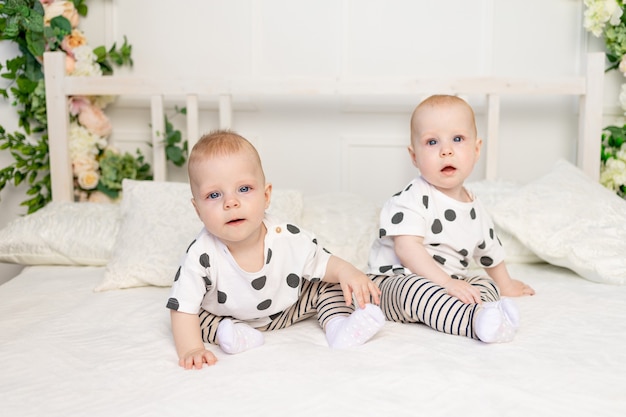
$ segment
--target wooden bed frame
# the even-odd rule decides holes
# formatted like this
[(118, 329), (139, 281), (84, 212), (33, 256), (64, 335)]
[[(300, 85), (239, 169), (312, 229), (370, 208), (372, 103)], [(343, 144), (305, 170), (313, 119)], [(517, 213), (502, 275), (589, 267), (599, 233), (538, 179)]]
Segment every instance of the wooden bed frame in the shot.
[(150, 97), (154, 180), (166, 180), (166, 165), (165, 150), (159, 133), (164, 131), (164, 101), (166, 97), (185, 97), (187, 113), (187, 133), (190, 147), (199, 136), (199, 96), (218, 103), (220, 128), (232, 128), (233, 104), (239, 95), (286, 96), (296, 101), (318, 96), (357, 96), (361, 95), (400, 96), (422, 96), (435, 93), (444, 93), (457, 95), (480, 94), (486, 96), (486, 110), (487, 124), (485, 158), (487, 180), (497, 178), (498, 134), (500, 119), (500, 97), (507, 95), (556, 95), (577, 96), (579, 100), (579, 121), (577, 149), (577, 165), (593, 179), (599, 178), (603, 93), (604, 53), (590, 53), (587, 57), (584, 75), (554, 79), (487, 77), (448, 79), (423, 78), (365, 79), (357, 81), (347, 81), (340, 79), (257, 80), (248, 78), (199, 80), (138, 78), (130, 76), (74, 77), (65, 75), (63, 52), (49, 52), (44, 54), (52, 191), (53, 201), (69, 201), (73, 199), (73, 180), (71, 164), (65, 139), (69, 131), (68, 97), (75, 95), (124, 95)]

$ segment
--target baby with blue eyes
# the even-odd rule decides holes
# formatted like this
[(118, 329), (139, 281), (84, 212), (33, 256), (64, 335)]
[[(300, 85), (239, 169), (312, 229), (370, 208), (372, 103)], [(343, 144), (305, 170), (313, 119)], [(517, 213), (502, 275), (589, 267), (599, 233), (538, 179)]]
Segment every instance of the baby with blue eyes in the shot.
[(315, 315), (330, 347), (340, 349), (353, 348), (371, 339), (384, 325), (386, 319), (379, 307), (381, 291), (371, 279), (351, 264), (325, 250), (312, 233), (268, 215), (265, 211), (269, 207), (272, 187), (266, 180), (258, 153), (251, 143), (233, 131), (220, 130), (203, 136), (191, 151), (188, 166), (193, 205), (204, 226), (196, 238), (189, 246), (176, 274), (167, 306), (171, 312), (172, 331), (180, 366), (186, 369), (201, 369), (204, 364), (213, 365), (218, 359), (204, 344), (217, 344), (226, 353), (237, 354), (264, 344), (263, 332), (287, 327)]

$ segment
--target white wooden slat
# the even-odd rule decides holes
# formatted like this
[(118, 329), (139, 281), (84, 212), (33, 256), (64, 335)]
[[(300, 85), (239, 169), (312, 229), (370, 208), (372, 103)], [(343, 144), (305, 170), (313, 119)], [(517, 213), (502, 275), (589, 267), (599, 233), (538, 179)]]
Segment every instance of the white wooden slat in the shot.
[(164, 108), (163, 97), (162, 95), (153, 95), (151, 98), (151, 118), (152, 134), (153, 156), (153, 177), (155, 181), (166, 181), (166, 159), (164, 138), (165, 132)]
[(68, 98), (63, 88), (65, 75), (65, 55), (61, 53), (52, 54), (46, 52), (46, 69), (45, 74), (46, 96), (46, 106), (48, 125), (48, 138), (52, 196), (53, 201), (73, 201), (73, 175), (68, 145), (69, 127)]
[(589, 177), (595, 180), (599, 180), (600, 170), (601, 138), (603, 122), (602, 111), (603, 107), (604, 71), (605, 55), (602, 53), (593, 53), (588, 55), (586, 66), (586, 83), (585, 94), (580, 96), (579, 113), (579, 133), (577, 155), (577, 166), (581, 168)]

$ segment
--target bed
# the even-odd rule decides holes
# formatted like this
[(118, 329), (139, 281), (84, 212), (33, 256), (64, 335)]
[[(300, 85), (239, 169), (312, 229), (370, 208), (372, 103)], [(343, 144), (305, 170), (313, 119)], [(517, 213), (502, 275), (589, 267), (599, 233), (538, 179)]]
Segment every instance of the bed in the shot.
[[(168, 181), (158, 130), (163, 117), (165, 95), (185, 95), (189, 138), (198, 137), (198, 94), (208, 94), (219, 107), (219, 127), (237, 129), (232, 117), (233, 102), (239, 94), (272, 94), (298, 101), (317, 95), (361, 94), (371, 83), (345, 83), (340, 80), (318, 80), (296, 85), (230, 80), (212, 83), (135, 79), (131, 77), (65, 78), (59, 54), (47, 53), (45, 59), (54, 201), (37, 213), (15, 220), (0, 232), (0, 261), (27, 265), (19, 275), (0, 287), (0, 409), (5, 416), (288, 416), (351, 415), (504, 416), (623, 416), (626, 410), (626, 203), (597, 184), (600, 144), (603, 55), (590, 54), (584, 75), (552, 80), (492, 78), (453, 80), (420, 80), (409, 84), (381, 86), (378, 93), (423, 95), (436, 91), (465, 95), (477, 94), (486, 97), (486, 178), (468, 184), (493, 215), (512, 275), (536, 288), (536, 296), (516, 299), (523, 323), (512, 343), (487, 345), (472, 339), (441, 334), (421, 325), (386, 324), (382, 331), (362, 347), (345, 351), (329, 349), (315, 319), (266, 334), (264, 346), (232, 357), (213, 347), (219, 364), (188, 372), (178, 366), (165, 304), (180, 251), (199, 229), (186, 183)], [(153, 117), (155, 181), (126, 181), (120, 205), (72, 202), (72, 176), (67, 153), (67, 97), (76, 94), (131, 94), (148, 96)], [(555, 94), (573, 96), (580, 102), (577, 159), (557, 159), (549, 172), (526, 184), (499, 179), (497, 169), (500, 98), (509, 95), (531, 96), (538, 100)], [(329, 250), (364, 268), (369, 247), (377, 228), (378, 203), (350, 193), (306, 194), (301, 189), (275, 189), (270, 211), (314, 231)]]

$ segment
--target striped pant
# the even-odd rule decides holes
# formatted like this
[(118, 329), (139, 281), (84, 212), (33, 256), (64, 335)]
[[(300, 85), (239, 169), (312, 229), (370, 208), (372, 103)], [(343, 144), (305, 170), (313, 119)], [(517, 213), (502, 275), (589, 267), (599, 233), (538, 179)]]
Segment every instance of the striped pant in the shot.
[[(261, 331), (275, 330), (285, 328), (295, 323), (316, 315), (320, 326), (324, 329), (326, 324), (331, 318), (350, 315), (355, 309), (351, 306), (346, 306), (340, 284), (332, 284), (320, 281), (313, 282), (303, 279), (299, 299), (292, 306), (281, 312), (270, 316), (271, 322), (257, 329)], [(227, 318), (237, 322), (242, 322), (231, 317), (217, 316), (201, 308), (199, 315), (202, 338), (204, 342), (216, 344), (216, 334), (219, 323)]]
[[(389, 276), (370, 275), (371, 279), (378, 285), (382, 292), (380, 306), (388, 321), (403, 323), (423, 323), (438, 331), (450, 334), (465, 336), (478, 339), (473, 330), (473, 318), (479, 306), (478, 304), (465, 304), (455, 297), (448, 295), (445, 289), (422, 277), (413, 274)], [(500, 298), (499, 291), (494, 281), (486, 277), (476, 276), (464, 278), (468, 283), (479, 288), (483, 302), (496, 301)]]

